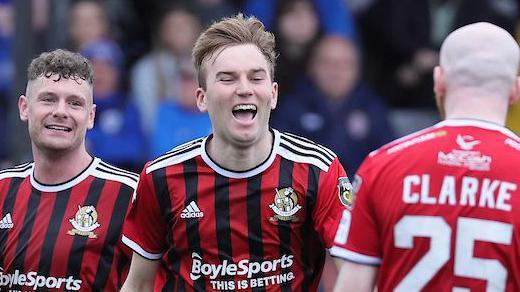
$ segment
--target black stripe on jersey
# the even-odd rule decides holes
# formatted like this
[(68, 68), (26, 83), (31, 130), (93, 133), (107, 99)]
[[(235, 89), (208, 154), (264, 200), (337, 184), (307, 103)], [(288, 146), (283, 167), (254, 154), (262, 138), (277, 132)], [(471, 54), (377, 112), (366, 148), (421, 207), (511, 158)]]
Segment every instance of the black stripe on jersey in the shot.
[[(69, 255), (68, 270), (67, 268), (68, 274), (75, 278), (80, 278), (80, 274), (81, 266), (86, 244), (89, 237), (81, 235), (73, 235), (74, 239), (72, 245)], [(96, 206), (99, 200), (104, 186), (107, 180), (97, 178), (92, 181), (88, 194), (82, 206)]]
[[(168, 223), (166, 241), (167, 239), (167, 246), (173, 246), (172, 237), (173, 237), (172, 232), (173, 228), (171, 224), (173, 223), (171, 209), (172, 211), (171, 201), (169, 195), (166, 172), (166, 168), (162, 168), (156, 170), (151, 173), (153, 182), (155, 195), (159, 206), (161, 208), (164, 221)], [(167, 277), (163, 290), (167, 287), (175, 287), (175, 278), (180, 272), (180, 258), (172, 248), (168, 252), (168, 257), (172, 263), (172, 268), (168, 267)], [(165, 291), (174, 291), (172, 289)]]
[[(316, 143), (313, 141), (306, 138), (289, 133), (285, 133), (280, 137), (283, 139), (291, 143), (298, 144), (296, 145), (300, 145), (303, 143), (297, 143), (295, 140), (308, 143), (314, 146), (314, 147), (310, 148), (313, 149), (321, 153), (326, 156), (331, 160), (333, 161), (336, 156), (331, 150), (321, 145)], [(289, 139), (288, 137), (292, 138), (294, 139)]]
[(38, 267), (38, 272), (42, 275), (49, 275), (52, 261), (54, 248), (61, 226), (65, 212), (67, 208), (71, 192), (71, 188), (57, 193), (55, 202), (47, 230), (45, 234), (44, 240), (41, 251), (40, 257), (40, 261)]
[[(306, 221), (302, 227), (302, 234), (301, 236), (303, 244), (301, 255), (304, 272), (304, 276), (302, 288), (302, 291), (309, 291), (309, 288), (313, 280), (318, 278), (320, 269), (318, 267), (323, 266), (324, 254), (324, 248), (320, 251), (315, 250), (315, 245), (312, 245), (312, 242), (319, 240), (318, 234), (314, 232), (312, 213), (316, 203), (318, 191), (319, 177), (321, 173), (320, 169), (314, 165), (310, 165), (309, 169), (306, 199)], [(315, 259), (322, 262), (311, 262)]]
[(113, 166), (102, 161), (99, 164), (99, 166), (102, 166), (106, 168), (114, 171), (118, 173), (130, 175), (131, 176), (138, 180), (139, 176), (139, 175), (133, 172), (125, 170), (124, 169)]
[(171, 154), (187, 148), (198, 143), (202, 142), (204, 138), (198, 138), (200, 139), (193, 140), (177, 146), (171, 150), (165, 153), (165, 155)]
[[(117, 195), (113, 210), (112, 210), (106, 237), (101, 254), (92, 288), (93, 290), (102, 291), (104, 288), (112, 267), (114, 259), (114, 248), (118, 245), (126, 212), (128, 209), (129, 203), (134, 191), (131, 187), (121, 184), (121, 187)], [(127, 258), (122, 260), (128, 260)]]
[[(248, 230), (249, 252), (251, 261), (262, 262), (264, 258), (262, 229), (261, 222), (264, 220), (261, 216), (261, 189), (262, 173), (247, 179), (247, 212)], [(259, 287), (253, 291), (265, 291), (265, 287)], [(263, 272), (258, 272), (258, 279), (264, 276)]]
[(0, 174), (9, 173), (20, 173), (24, 172), (33, 167), (32, 163), (26, 163), (21, 165), (20, 165), (0, 171)]
[(112, 171), (108, 169), (101, 167), (96, 167), (96, 170), (102, 172), (110, 174), (124, 177), (128, 178), (137, 183), (138, 182), (138, 178), (136, 176), (128, 174), (126, 174), (122, 172)]
[(162, 161), (191, 151), (201, 147), (201, 143), (202, 139), (199, 139), (185, 146), (179, 146), (179, 149), (176, 148), (166, 154), (159, 157), (152, 161), (147, 167), (153, 166), (154, 165)]
[[(232, 253), (230, 217), (229, 202), (229, 180), (230, 179), (216, 173), (215, 176), (215, 221), (219, 258), (222, 262), (225, 260), (232, 262)], [(228, 280), (232, 280), (233, 276), (227, 276), (222, 279)]]
[[(167, 276), (167, 280), (163, 287), (161, 291), (165, 292), (176, 291), (184, 291), (184, 283), (179, 281), (179, 287), (175, 291), (175, 277), (179, 277), (174, 275), (179, 275), (180, 267), (180, 257), (174, 248), (170, 248), (167, 255), (170, 260), (172, 264), (172, 267), (167, 267), (168, 274)], [(171, 232), (169, 231), (168, 235), (171, 239)], [(163, 260), (160, 265), (166, 265)], [(172, 271), (176, 271), (175, 273)]]
[[(11, 178), (7, 193), (6, 193), (2, 212), (2, 216), (12, 212), (13, 210), (15, 199), (21, 184), (24, 180), (24, 178)], [(0, 232), (0, 267), (4, 266), (4, 262), (5, 247), (7, 240), (9, 232)]]
[(22, 228), (18, 236), (18, 241), (17, 246), (15, 252), (15, 257), (12, 265), (13, 270), (18, 269), (23, 272), (24, 266), (25, 256), (27, 249), (29, 245), (29, 241), (35, 221), (35, 218), (37, 214), (38, 207), (41, 197), (41, 192), (33, 188), (32, 188), (27, 207)]
[[(291, 227), (289, 221), (278, 220), (278, 230), (280, 242), (280, 255), (291, 255)], [(280, 162), (280, 167), (279, 182), (278, 189), (280, 189), (293, 186), (293, 170), (294, 164), (292, 161), (282, 158)], [(284, 292), (291, 291), (291, 281), (288, 281), (281, 284), (281, 290)], [(290, 268), (285, 268), (281, 270), (280, 274), (285, 274), (290, 272)]]
[(299, 151), (291, 145), (282, 142), (281, 144), (280, 142), (280, 147), (282, 147), (300, 156), (306, 157), (310, 157), (316, 159), (320, 161), (324, 164), (328, 166), (332, 165), (332, 161), (326, 160), (323, 156), (315, 154), (308, 153), (304, 153)]
[[(190, 159), (183, 162), (183, 170), (185, 181), (185, 188), (186, 192), (185, 201), (185, 206), (188, 206), (192, 201), (197, 202), (198, 184), (198, 175), (196, 161), (195, 159)], [(186, 235), (187, 233), (189, 247), (191, 248), (191, 252), (195, 252), (201, 257), (203, 257), (203, 254), (200, 243), (199, 224), (197, 219), (193, 219), (189, 220), (186, 220)], [(194, 289), (197, 291), (205, 291), (205, 281), (203, 276), (197, 280), (194, 281)]]

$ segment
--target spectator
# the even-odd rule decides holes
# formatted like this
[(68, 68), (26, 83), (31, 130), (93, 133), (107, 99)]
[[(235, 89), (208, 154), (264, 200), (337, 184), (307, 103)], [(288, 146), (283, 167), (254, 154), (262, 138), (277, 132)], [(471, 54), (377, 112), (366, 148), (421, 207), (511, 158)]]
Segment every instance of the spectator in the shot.
[(279, 57), (275, 77), (278, 83), (282, 84), (280, 93), (282, 97), (293, 91), (297, 80), (301, 80), (308, 62), (310, 53), (320, 35), (338, 34), (353, 39), (355, 34), (352, 18), (347, 9), (340, 0), (312, 0), (262, 1), (251, 0), (246, 2), (245, 7), (246, 12), (257, 16), (262, 20), (272, 26), (279, 45)]
[(69, 32), (71, 40), (71, 47), (75, 50), (81, 50), (88, 44), (92, 42), (110, 38), (110, 23), (105, 8), (101, 2), (94, 0), (80, 0), (73, 4), (70, 10), (70, 22)]
[(496, 1), (482, 0), (434, 0), (426, 1), (404, 0), (385, 0), (375, 4), (374, 10), (379, 12), (373, 15), (371, 27), (378, 27), (379, 33), (371, 35), (376, 38), (365, 43), (372, 47), (366, 49), (375, 55), (367, 57), (378, 62), (372, 64), (374, 81), (379, 91), (385, 93), (393, 105), (403, 107), (425, 107), (434, 108), (434, 101), (431, 89), (433, 85), (431, 75), (432, 68), (438, 64), (438, 50), (443, 39), (453, 30), (467, 24), (479, 21), (487, 21), (498, 25), (513, 33), (517, 20), (517, 3), (513, 0)]
[[(340, 34), (348, 38), (354, 39), (356, 35), (354, 21), (348, 7), (344, 4), (343, 0), (310, 0), (315, 7), (318, 14), (320, 24), (325, 34)], [(280, 5), (284, 5), (284, 3), (289, 1), (265, 0), (246, 0), (244, 6), (245, 13), (254, 15), (266, 24), (266, 27), (271, 28), (275, 26), (275, 22), (277, 18), (276, 12)]]
[(204, 28), (210, 25), (215, 21), (224, 17), (229, 16), (238, 12), (236, 8), (232, 5), (231, 1), (227, 0), (181, 0), (181, 2), (188, 6), (191, 10), (195, 12), (201, 21)]
[(314, 45), (320, 34), (320, 26), (318, 16), (315, 8), (312, 2), (308, 0), (288, 0), (278, 5), (275, 33), (279, 44), (279, 54), (275, 77), (278, 83), (283, 85), (280, 89), (280, 96), (284, 96), (293, 90), (296, 81), (301, 79), (307, 65), (311, 49)]
[(349, 173), (354, 173), (366, 154), (394, 138), (393, 131), (389, 125), (387, 109), (381, 100), (365, 85), (360, 80), (360, 65), (359, 54), (354, 43), (340, 36), (328, 36), (320, 40), (312, 55), (308, 72), (309, 79), (300, 83), (296, 91), (284, 98), (276, 111), (273, 122), (275, 127), (307, 137), (332, 149), (339, 156), (340, 160)]
[(94, 82), (94, 101), (96, 105), (96, 123), (93, 129), (87, 133), (87, 143), (92, 154), (101, 158), (105, 161), (130, 170), (138, 170), (142, 168), (145, 158), (146, 148), (144, 137), (141, 128), (139, 112), (135, 106), (120, 89), (120, 81), (123, 68), (123, 56), (118, 46), (112, 42), (101, 41), (92, 43), (86, 46), (82, 53), (86, 57), (92, 61), (95, 77)]
[(198, 87), (195, 69), (190, 64), (182, 67), (179, 73), (180, 77), (179, 100), (175, 101), (171, 100), (165, 100), (160, 103), (158, 107), (158, 111), (151, 141), (151, 149), (152, 157), (154, 158), (170, 150), (174, 147), (199, 137), (208, 135), (211, 131), (211, 124), (207, 113), (199, 111), (194, 93)]
[(184, 7), (174, 6), (167, 9), (161, 19), (156, 33), (154, 50), (138, 61), (134, 67), (131, 74), (131, 87), (132, 95), (141, 112), (142, 118), (143, 128), (146, 134), (151, 134), (153, 127), (153, 123), (158, 104), (163, 100), (174, 100), (179, 98), (179, 94), (178, 90), (180, 81), (178, 71), (182, 63), (191, 63), (191, 49), (201, 29), (199, 19), (190, 11)]

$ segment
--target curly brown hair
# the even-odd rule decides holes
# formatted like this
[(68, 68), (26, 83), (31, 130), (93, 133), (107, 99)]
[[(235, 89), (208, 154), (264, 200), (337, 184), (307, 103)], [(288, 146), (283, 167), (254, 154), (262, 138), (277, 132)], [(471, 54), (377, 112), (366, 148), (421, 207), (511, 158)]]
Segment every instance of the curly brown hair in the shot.
[(48, 78), (54, 75), (58, 75), (55, 81), (59, 81), (61, 78), (74, 80), (77, 81), (80, 79), (86, 81), (92, 85), (93, 81), (93, 69), (90, 61), (80, 54), (66, 50), (61, 49), (57, 49), (52, 51), (43, 53), (32, 60), (28, 68), (27, 74), (28, 80), (34, 80), (41, 76)]
[(270, 32), (266, 31), (263, 23), (255, 17), (245, 17), (240, 13), (233, 17), (226, 18), (214, 23), (200, 35), (195, 44), (193, 50), (192, 55), (198, 78), (199, 86), (205, 89), (206, 85), (204, 66), (204, 62), (212, 57), (215, 53), (224, 48), (235, 45), (250, 44), (256, 45), (264, 56), (269, 64), (270, 74), (274, 80), (274, 69), (277, 56), (275, 52), (275, 36)]

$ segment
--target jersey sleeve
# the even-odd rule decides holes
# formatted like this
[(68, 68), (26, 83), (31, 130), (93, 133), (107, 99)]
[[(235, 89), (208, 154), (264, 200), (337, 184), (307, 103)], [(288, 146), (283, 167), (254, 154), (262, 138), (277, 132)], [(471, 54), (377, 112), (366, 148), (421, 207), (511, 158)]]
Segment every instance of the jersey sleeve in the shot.
[(342, 203), (340, 198), (338, 185), (343, 181), (348, 181), (345, 170), (344, 169), (337, 158), (336, 158), (330, 166), (328, 171), (321, 174), (319, 180), (318, 191), (316, 205), (313, 211), (313, 220), (315, 229), (319, 235), (321, 240), (328, 249), (332, 246), (336, 230), (341, 218), (342, 213), (345, 209), (345, 207)]
[(374, 206), (372, 202), (373, 196), (373, 181), (375, 178), (371, 172), (371, 168), (367, 158), (360, 168), (354, 179), (353, 186), (354, 196), (353, 198), (354, 202), (352, 208), (349, 208), (343, 212), (341, 222), (337, 230), (333, 248), (331, 250), (331, 255), (361, 264), (374, 265), (380, 265), (382, 256), (382, 248), (380, 245), (379, 235)]
[(157, 200), (156, 189), (154, 186), (153, 173), (146, 174), (146, 166), (141, 174), (135, 196), (124, 226), (122, 241), (135, 252), (148, 259), (153, 260), (157, 260), (161, 258), (163, 252), (166, 248), (165, 244), (166, 230), (167, 225), (162, 215), (163, 213)]

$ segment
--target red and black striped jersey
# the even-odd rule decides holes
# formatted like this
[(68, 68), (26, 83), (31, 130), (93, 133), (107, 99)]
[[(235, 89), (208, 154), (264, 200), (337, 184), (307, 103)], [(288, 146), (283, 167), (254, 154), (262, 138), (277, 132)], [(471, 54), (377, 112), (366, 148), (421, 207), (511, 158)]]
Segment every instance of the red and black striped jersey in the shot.
[(130, 250), (120, 242), (123, 223), (138, 181), (138, 175), (112, 166), (95, 157), (91, 164), (82, 173), (65, 183), (57, 185), (47, 185), (39, 183), (33, 176), (34, 163), (28, 163), (0, 172), (0, 269), (0, 291), (118, 291), (127, 274), (130, 261)]
[(161, 267), (155, 290), (171, 291), (240, 290), (292, 291), (316, 291), (325, 259), (325, 248), (330, 248), (344, 207), (339, 197), (338, 184), (346, 180), (345, 172), (333, 151), (300, 137), (272, 130), (274, 137), (273, 147), (268, 159), (253, 169), (241, 172), (235, 172), (221, 167), (211, 160), (206, 151), (206, 142), (211, 136), (192, 141), (176, 148), (146, 165), (141, 175), (135, 201), (127, 218), (124, 229), (123, 242), (142, 256), (151, 260), (161, 260)]

